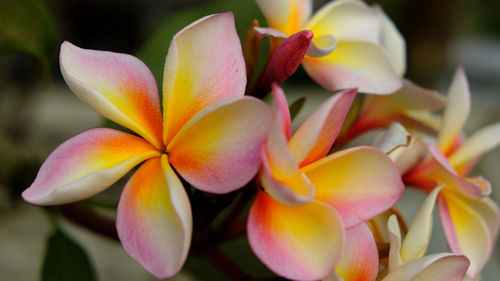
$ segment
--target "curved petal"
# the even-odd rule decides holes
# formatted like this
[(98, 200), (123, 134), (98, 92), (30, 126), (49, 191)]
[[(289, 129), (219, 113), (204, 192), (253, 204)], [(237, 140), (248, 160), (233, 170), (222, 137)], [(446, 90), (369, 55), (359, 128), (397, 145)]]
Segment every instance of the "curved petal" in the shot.
[[(466, 165), (468, 169), (472, 168), (470, 163), (474, 162), (485, 153), (497, 147), (500, 143), (500, 123), (496, 123), (488, 126), (481, 129), (475, 133), (470, 137), (459, 147), (451, 154), (449, 158), (450, 164), (458, 170), (463, 170), (460, 168)], [(464, 176), (469, 171), (463, 171)]]
[(166, 146), (187, 121), (202, 109), (214, 103), (227, 98), (243, 96), (246, 85), (246, 73), (244, 60), (240, 43), (235, 27), (232, 13), (228, 12), (205, 17), (186, 27), (175, 35), (169, 49), (165, 64), (163, 83), (164, 130), (163, 135)]
[(439, 259), (428, 266), (412, 281), (462, 281), (468, 268), (470, 263), (468, 259), (464, 256), (460, 255), (451, 255)]
[(496, 202), (490, 198), (487, 197), (480, 200), (475, 200), (466, 198), (462, 198), (466, 203), (470, 207), (483, 219), (490, 233), (490, 235), (493, 239), (493, 245), (494, 245), (499, 233), (500, 227), (500, 210)]
[(66, 82), (75, 94), (97, 112), (111, 120), (138, 133), (159, 149), (163, 146), (161, 137), (162, 133), (162, 120), (157, 86), (152, 73), (142, 61), (130, 55), (110, 52), (83, 49), (65, 41), (61, 46), (60, 57), (60, 65), (62, 74)]
[(397, 268), (381, 280), (384, 281), (414, 281), (418, 280), (421, 281), (425, 280), (434, 281), (461, 281), (469, 264), (467, 258), (461, 255), (456, 255), (445, 253), (440, 253), (423, 257), (419, 259), (412, 261)]
[(350, 228), (379, 214), (393, 206), (400, 197), (404, 187), (398, 170), (393, 163), (383, 152), (371, 147), (358, 147), (341, 151), (330, 155), (299, 170), (305, 173), (316, 189), (315, 200), (326, 203), (334, 207), (340, 213), (346, 228)]
[(479, 187), (479, 189), (482, 195), (486, 196), (490, 194), (492, 189), (490, 182), (486, 179), (481, 176), (477, 176), (475, 177), (466, 177), (465, 179), (477, 187)]
[(442, 109), (445, 105), (446, 98), (434, 90), (425, 89), (408, 80), (406, 78), (403, 83), (403, 87), (394, 93), (389, 95), (379, 96), (381, 95), (368, 95), (363, 103), (362, 112), (360, 118), (369, 119), (383, 118), (395, 113), (402, 114), (410, 110), (420, 111), (427, 110), (433, 111)]
[(488, 195), (491, 191), (491, 189), (487, 189), (489, 185), (485, 185), (483, 180), (474, 180), (470, 181), (462, 177), (456, 172), (447, 159), (439, 150), (435, 144), (432, 143), (428, 145), (428, 149), (438, 165), (431, 171), (432, 177), (438, 179), (439, 183), (444, 182), (447, 184), (447, 189), (454, 188), (460, 191), (461, 193), (473, 198), (480, 198)]
[(261, 175), (262, 186), (267, 193), (275, 200), (281, 203), (289, 205), (302, 205), (310, 202), (314, 199), (315, 193), (314, 187), (304, 173), (300, 173), (285, 180), (279, 181), (272, 177), (267, 171), (263, 171)]
[(258, 35), (262, 36), (266, 36), (277, 39), (285, 39), (289, 36), (280, 31), (273, 28), (256, 26), (254, 29)]
[(144, 139), (117, 130), (106, 128), (95, 128), (84, 132), (68, 140), (55, 149), (42, 165), (35, 180), (31, 186), (23, 192), (22, 196), (28, 202), (39, 205), (54, 205), (68, 203), (88, 198), (104, 190), (118, 180), (139, 163), (149, 158), (157, 157), (161, 154)]
[(336, 268), (336, 272), (341, 276), (344, 281), (355, 281), (359, 280), (368, 281), (375, 281), (378, 274), (379, 266), (379, 258), (377, 245), (370, 229), (366, 223), (363, 223), (353, 228), (346, 230), (346, 237), (344, 253)]
[(292, 152), (288, 146), (287, 140), (283, 132), (281, 125), (281, 118), (278, 114), (275, 118), (274, 123), (270, 130), (262, 157), (265, 161), (271, 176), (278, 180), (282, 180), (295, 175), (298, 173), (299, 166)]
[(402, 261), (400, 253), (401, 243), (401, 233), (398, 221), (396, 215), (391, 215), (387, 223), (390, 245), (389, 259), (388, 262), (389, 272), (395, 271), (398, 268), (403, 265), (403, 261)]
[(387, 52), (396, 71), (398, 75), (402, 77), (404, 75), (406, 68), (406, 46), (405, 41), (403, 37), (394, 24), (381, 8), (382, 7), (377, 6), (373, 8), (379, 15), (382, 19), (383, 25), (380, 42), (383, 47)]
[(427, 249), (429, 243), (432, 230), (432, 215), (436, 199), (444, 184), (442, 184), (434, 189), (427, 197), (417, 213), (401, 246), (400, 254), (403, 262), (406, 263), (412, 260), (418, 259), (424, 255)]
[[(389, 219), (392, 215), (396, 216), (397, 220), (400, 224), (404, 224), (403, 228), (403, 232), (407, 232), (407, 228), (406, 223), (403, 218), (400, 212), (393, 205), (393, 207), (367, 221), (368, 224), (371, 230), (378, 245), (390, 243), (390, 233), (388, 227), (388, 223)], [(399, 249), (398, 252), (399, 254)]]
[(292, 131), (292, 127), (290, 113), (289, 108), (285, 94), (281, 87), (274, 83), (272, 86), (272, 93), (274, 101), (274, 106), (280, 116), (280, 120), (282, 125), (282, 131), (284, 132), (287, 142), (291, 137)]
[(322, 57), (327, 55), (333, 52), (337, 45), (337, 40), (332, 35), (328, 34), (325, 35), (313, 37), (312, 41), (308, 49), (306, 54), (311, 57)]
[(303, 65), (308, 74), (319, 84), (328, 90), (334, 91), (342, 89), (357, 87), (360, 92), (378, 94), (390, 94), (401, 88), (403, 81), (397, 74), (390, 59), (384, 49), (379, 45), (375, 43), (366, 41), (342, 41), (338, 40), (337, 48), (330, 54), (326, 56), (317, 58), (305, 57), (303, 61)]
[(243, 186), (257, 173), (260, 163), (260, 153), (269, 131), (273, 118), (272, 108), (258, 99), (248, 97), (227, 99), (207, 107), (192, 118), (188, 122), (171, 142), (167, 148), (170, 162), (183, 178), (200, 190), (216, 193), (227, 193)]
[(298, 129), (289, 142), (290, 149), (301, 166), (308, 164), (323, 157), (328, 153), (336, 138), (342, 126), (348, 111), (356, 94), (356, 89), (351, 89), (339, 93), (331, 97), (321, 104), (317, 109)]
[(267, 156), (263, 155), (262, 158), (262, 166), (260, 174), (260, 178), (262, 186), (267, 193), (274, 199), (284, 204), (291, 205), (300, 205), (311, 202), (314, 198), (315, 192), (315, 188), (304, 173), (298, 173), (298, 168), (295, 173), (286, 178), (280, 179), (275, 177), (270, 167)]
[(445, 98), (437, 92), (420, 87), (410, 81), (405, 79), (403, 83), (403, 87), (394, 93), (389, 95), (367, 95), (363, 101), (361, 111), (356, 120), (350, 128), (344, 135), (353, 137), (374, 128), (386, 127), (394, 122), (398, 122), (402, 124), (407, 128), (427, 133), (427, 134), (436, 135), (440, 124), (441, 118), (431, 112), (432, 111), (441, 109), (445, 104)]
[(136, 171), (127, 183), (122, 193), (118, 207), (116, 224), (119, 238), (126, 253), (153, 275), (161, 279), (173, 276), (180, 270), (187, 256), (190, 246), (192, 231), (192, 216), (189, 200), (182, 184), (167, 162), (167, 158), (164, 154), (160, 160), (159, 158), (148, 160)]
[(414, 167), (423, 160), (424, 157), (427, 152), (427, 148), (425, 144), (422, 139), (418, 136), (409, 136), (410, 141), (408, 146), (402, 147), (397, 148), (389, 153), (388, 155), (398, 168), (401, 175), (405, 175), (408, 171)]
[(469, 199), (463, 196), (446, 192), (439, 199), (438, 203), (441, 220), (450, 248), (453, 252), (463, 254), (469, 258), (470, 262), (470, 266), (467, 275), (474, 278), (479, 274), (484, 265), (491, 255), (494, 248), (495, 241), (497, 236), (500, 222), (500, 212), (497, 205), (488, 198), (479, 199)]
[(290, 10), (290, 0), (278, 0), (274, 1), (260, 0), (256, 0), (256, 2), (263, 14), (267, 22), (270, 27), (279, 31), (285, 33), (287, 29), (288, 21)]
[(269, 25), (270, 26), (288, 35), (290, 35), (298, 31), (308, 20), (312, 12), (312, 7), (313, 1), (309, 0), (275, 0), (271, 1), (263, 0), (255, 0), (263, 13)]
[(491, 190), (485, 180), (478, 178), (469, 180), (459, 175), (434, 143), (429, 143), (428, 147), (431, 157), (426, 160), (405, 175), (405, 182), (413, 185), (423, 190), (428, 192), (433, 189), (435, 185), (445, 183), (444, 189), (448, 190), (458, 192), (472, 198), (481, 198), (489, 194)]
[(463, 67), (461, 66), (456, 71), (452, 80), (447, 99), (447, 104), (445, 110), (444, 109), (443, 121), (438, 138), (437, 142), (440, 150), (446, 155), (450, 152), (456, 139), (461, 133), (461, 131), (468, 117), (470, 109), (470, 91), (466, 75)]
[(259, 192), (250, 210), (247, 226), (247, 231), (249, 243), (257, 257), (273, 271), (277, 274), (286, 278), (296, 280), (316, 280), (325, 278), (330, 275), (341, 256), (344, 240), (344, 232), (342, 222), (340, 218), (333, 208), (322, 203), (314, 201), (300, 206), (291, 206), (280, 203), (274, 200), (264, 192)]
[(336, 0), (327, 4), (317, 11), (304, 28), (312, 30), (316, 36), (320, 36), (328, 34), (332, 35), (338, 40), (357, 40), (368, 41), (378, 43), (383, 26), (383, 23), (378, 14), (362, 1), (352, 0)]
[(399, 148), (409, 147), (412, 138), (410, 134), (401, 124), (396, 122), (397, 123), (392, 123), (386, 131), (379, 138), (375, 140), (375, 146), (382, 151), (391, 157), (391, 153), (395, 151)]
[(287, 140), (283, 132), (283, 126), (281, 120), (281, 113), (275, 116), (274, 124), (270, 131), (265, 147), (261, 152), (262, 166), (260, 176), (262, 186), (267, 193), (276, 200), (282, 203), (292, 205), (299, 205), (307, 203), (313, 200), (315, 192), (313, 186), (304, 174), (298, 172), (299, 166), (292, 153), (288, 147)]

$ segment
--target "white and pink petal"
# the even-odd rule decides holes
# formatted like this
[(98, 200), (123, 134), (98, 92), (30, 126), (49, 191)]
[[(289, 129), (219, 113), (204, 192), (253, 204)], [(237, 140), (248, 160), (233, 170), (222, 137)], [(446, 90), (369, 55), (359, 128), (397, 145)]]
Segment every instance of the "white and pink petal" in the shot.
[(444, 111), (443, 122), (439, 131), (438, 139), (437, 141), (439, 149), (447, 156), (455, 147), (456, 143), (456, 138), (460, 137), (462, 129), (468, 117), (470, 110), (470, 92), (468, 83), (464, 68), (461, 66), (455, 72), (448, 94), (446, 107)]
[(255, 0), (263, 13), (269, 26), (282, 32), (288, 35), (290, 35), (296, 32), (305, 25), (312, 12), (313, 0), (275, 0), (271, 1), (263, 0)]
[(441, 185), (436, 187), (427, 197), (422, 204), (413, 221), (401, 245), (400, 254), (401, 258), (404, 263), (420, 258), (425, 254), (429, 243), (432, 230), (432, 224), (433, 222), (432, 215), (437, 197), (444, 185)]
[(398, 75), (402, 77), (404, 75), (406, 68), (406, 44), (404, 39), (401, 33), (397, 29), (395, 25), (385, 13), (380, 6), (375, 6), (373, 9), (378, 13), (382, 21), (383, 25), (382, 29), (380, 42), (381, 44), (388, 54)]
[(387, 53), (379, 44), (368, 41), (345, 40), (343, 41), (338, 41), (335, 50), (328, 55), (316, 58), (306, 56), (303, 61), (303, 65), (307, 73), (319, 84), (328, 90), (335, 91), (344, 89), (357, 87), (359, 92), (377, 94), (391, 94), (403, 86), (403, 79), (399, 77)]
[(370, 229), (366, 222), (354, 227), (346, 230), (346, 237), (344, 253), (336, 267), (336, 273), (341, 277), (343, 281), (355, 281), (359, 280), (368, 281), (373, 281), (377, 278), (379, 267), (379, 257), (377, 245)]
[(422, 257), (403, 265), (392, 271), (381, 280), (384, 281), (459, 281), (463, 280), (469, 264), (468, 260), (465, 256), (446, 253), (440, 253)]
[(241, 45), (235, 28), (233, 14), (229, 12), (207, 16), (189, 25), (175, 35), (170, 46), (166, 59), (163, 82), (163, 106), (164, 128), (163, 137), (166, 146), (172, 140), (186, 122), (202, 109), (224, 99), (243, 96), (246, 88), (246, 70)]
[(314, 201), (300, 206), (291, 206), (277, 202), (261, 190), (252, 206), (249, 214), (247, 226), (247, 233), (250, 245), (257, 257), (275, 273), (286, 278), (296, 280), (316, 280), (325, 278), (331, 275), (343, 252), (344, 234), (344, 228), (340, 218), (333, 208), (323, 203)]
[(192, 231), (192, 216), (189, 200), (180, 180), (169, 165), (165, 154), (161, 159), (157, 158), (147, 161), (135, 172), (126, 185), (122, 193), (117, 211), (117, 229), (119, 238), (126, 253), (149, 272), (158, 278), (162, 279), (171, 277), (178, 273), (185, 261), (190, 247)]
[(357, 147), (337, 152), (304, 167), (299, 170), (304, 172), (316, 189), (315, 200), (323, 202), (334, 207), (342, 218), (347, 229), (367, 220), (383, 212), (392, 207), (401, 195), (404, 187), (398, 170), (390, 159), (380, 150), (370, 147)]
[(142, 138), (109, 128), (95, 128), (84, 132), (68, 140), (55, 149), (42, 165), (35, 180), (31, 186), (23, 192), (22, 196), (28, 202), (39, 205), (52, 205), (68, 203), (88, 198), (102, 191), (114, 183), (142, 161), (154, 157), (159, 157), (160, 153), (150, 144)]
[(60, 65), (62, 74), (66, 82), (75, 94), (97, 112), (109, 119), (132, 130), (142, 136), (159, 149), (163, 146), (162, 141), (162, 121), (157, 85), (152, 73), (142, 61), (130, 55), (111, 52), (83, 49), (65, 41), (61, 46), (60, 57)]
[(214, 193), (226, 193), (238, 189), (250, 181), (258, 171), (261, 161), (261, 150), (266, 141), (273, 118), (272, 108), (260, 100), (250, 97), (242, 97), (223, 100), (204, 109), (187, 122), (183, 128), (170, 143), (167, 147), (170, 163), (182, 177), (195, 187), (201, 190)]
[(272, 84), (272, 93), (274, 101), (274, 105), (275, 109), (280, 117), (280, 122), (282, 125), (282, 130), (285, 136), (287, 141), (291, 138), (292, 132), (291, 116), (290, 115), (289, 108), (285, 94), (283, 90), (276, 84)]
[(314, 199), (315, 193), (315, 188), (304, 173), (296, 171), (295, 173), (286, 178), (281, 179), (275, 176), (270, 168), (270, 164), (266, 156), (263, 154), (262, 161), (262, 166), (260, 172), (260, 182), (265, 192), (278, 202), (289, 205), (300, 205), (308, 203)]
[[(485, 153), (497, 147), (500, 143), (500, 123), (496, 123), (483, 128), (476, 132), (465, 141), (463, 142), (461, 146), (456, 149), (449, 157), (450, 164), (458, 170), (462, 170), (462, 174), (466, 175), (476, 161)], [(466, 169), (461, 168), (466, 166)]]
[(356, 95), (356, 89), (349, 89), (341, 92), (331, 97), (321, 104), (297, 130), (289, 142), (289, 146), (297, 161), (303, 166), (315, 161), (323, 157), (328, 153), (336, 138), (343, 124), (353, 100)]
[(316, 36), (320, 36), (328, 34), (333, 35), (338, 41), (349, 40), (354, 40), (367, 41), (375, 43), (379, 42), (381, 33), (383, 28), (383, 21), (375, 11), (362, 1), (354, 0), (335, 0), (325, 5), (313, 15), (311, 19), (304, 28), (312, 30)]
[(490, 198), (476, 199), (471, 199), (458, 194), (446, 192), (439, 199), (438, 203), (441, 220), (450, 248), (453, 252), (465, 255), (470, 261), (470, 266), (466, 274), (472, 278), (477, 277), (486, 262), (492, 254), (497, 236), (500, 223), (500, 212), (498, 207)]

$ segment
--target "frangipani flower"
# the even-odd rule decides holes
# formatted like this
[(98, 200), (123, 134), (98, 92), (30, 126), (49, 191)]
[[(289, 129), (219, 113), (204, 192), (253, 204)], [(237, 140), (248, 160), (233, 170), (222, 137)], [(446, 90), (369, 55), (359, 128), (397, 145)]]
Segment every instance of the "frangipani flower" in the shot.
[(469, 260), (463, 255), (447, 253), (441, 253), (424, 256), (429, 243), (432, 227), (432, 213), (438, 193), (443, 186), (439, 186), (430, 193), (419, 210), (403, 241), (401, 243), (401, 234), (397, 218), (394, 214), (389, 218), (388, 225), (390, 240), (390, 248), (388, 266), (388, 273), (381, 281), (461, 281), (465, 274), (469, 265)]
[(446, 183), (438, 199), (439, 212), (448, 242), (452, 251), (456, 253), (462, 253), (470, 259), (470, 267), (467, 273), (469, 277), (474, 278), (478, 275), (491, 254), (493, 250), (500, 226), (500, 210), (492, 199), (485, 197), (491, 192), (491, 187), (488, 181), (481, 177), (467, 177), (467, 175), (484, 153), (492, 149), (500, 143), (500, 123), (491, 125), (480, 130), (464, 141), (461, 131), (470, 110), (470, 94), (466, 77), (462, 66), (455, 73), (449, 92), (441, 128), (437, 140), (437, 145), (433, 143), (428, 145), (430, 156), (406, 174), (404, 181), (428, 192), (434, 184)]
[(190, 204), (184, 188), (172, 167), (187, 181), (198, 189), (215, 193), (227, 193), (243, 186), (256, 174), (260, 164), (259, 152), (266, 139), (273, 116), (271, 108), (260, 100), (244, 96), (246, 79), (241, 47), (235, 28), (232, 13), (225, 13), (205, 17), (186, 27), (174, 37), (166, 59), (163, 86), (163, 121), (156, 83), (151, 72), (141, 61), (131, 55), (81, 49), (65, 41), (61, 46), (60, 63), (65, 80), (78, 97), (100, 114), (137, 133), (140, 137), (108, 128), (91, 129), (70, 139), (57, 148), (42, 166), (35, 181), (23, 194), (25, 201), (40, 205), (62, 204), (87, 198), (107, 188), (138, 164), (146, 160), (131, 177), (122, 192), (117, 212), (117, 230), (124, 249), (133, 259), (158, 278), (172, 277), (180, 270), (188, 254), (192, 231), (192, 217)]
[(333, 1), (323, 7), (312, 16), (312, 0), (256, 0), (271, 28), (258, 30), (275, 38), (285, 38), (301, 30), (310, 29), (314, 34), (313, 43), (303, 61), (304, 68), (313, 79), (328, 90), (335, 90), (358, 87), (361, 92), (380, 94), (386, 94), (393, 93), (402, 86), (402, 76), (405, 68), (406, 58), (404, 39), (390, 20), (379, 8), (373, 8), (358, 0), (339, 0)]
[(351, 235), (346, 240), (346, 250), (336, 269), (336, 273), (326, 280), (331, 281), (355, 281), (359, 280), (368, 281), (380, 280), (385, 281), (462, 281), (469, 264), (468, 259), (462, 255), (447, 253), (441, 253), (424, 256), (429, 243), (432, 227), (432, 213), (437, 196), (442, 187), (441, 185), (429, 194), (416, 216), (404, 240), (402, 241), (399, 225), (396, 215), (391, 215), (387, 223), (390, 246), (388, 265), (379, 272), (379, 260), (377, 245), (370, 229), (365, 223), (346, 231)]
[[(389, 242), (389, 234), (387, 230), (387, 220), (392, 214), (397, 212), (394, 207), (370, 219), (368, 223), (364, 223), (346, 230), (346, 235), (344, 253), (336, 267), (334, 274), (325, 280), (328, 281), (358, 281), (356, 280), (371, 281), (376, 280), (379, 275), (379, 259), (378, 242), (381, 246)], [(397, 153), (401, 149), (407, 149), (413, 137), (398, 123), (393, 123), (385, 133), (379, 137), (375, 144), (375, 146), (392, 158), (391, 154)], [(372, 230), (377, 234), (376, 237)]]
[(345, 150), (326, 156), (340, 129), (349, 108), (356, 93), (354, 89), (343, 91), (325, 101), (298, 129), (292, 137), (290, 116), (284, 92), (275, 85), (273, 91), (278, 117), (271, 131), (266, 145), (262, 152), (263, 163), (260, 174), (263, 189), (258, 194), (249, 214), (247, 228), (248, 239), (253, 250), (263, 263), (280, 276), (297, 280), (315, 280), (328, 277), (334, 269), (341, 256), (345, 238), (344, 229), (354, 227), (391, 207), (398, 199), (403, 189), (403, 185), (398, 171), (392, 162), (383, 152), (371, 147), (358, 147)]

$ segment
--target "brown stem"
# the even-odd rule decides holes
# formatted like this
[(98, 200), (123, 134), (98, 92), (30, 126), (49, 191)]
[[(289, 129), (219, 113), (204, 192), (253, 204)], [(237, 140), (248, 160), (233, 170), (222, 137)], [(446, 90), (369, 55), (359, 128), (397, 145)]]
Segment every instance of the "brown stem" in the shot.
[(221, 251), (217, 248), (213, 247), (206, 250), (202, 252), (202, 255), (222, 272), (231, 280), (239, 281), (250, 280), (256, 280), (255, 278), (247, 273), (231, 260)]
[(245, 218), (234, 222), (231, 226), (230, 226), (225, 229), (226, 230), (221, 232), (219, 237), (221, 242), (227, 241), (238, 238), (246, 234), (246, 229), (247, 219)]
[(257, 190), (258, 183), (254, 180), (245, 186), (243, 191), (238, 198), (232, 209), (231, 209), (218, 228), (219, 232), (227, 232), (226, 230), (230, 228), (235, 221), (236, 221), (243, 211), (249, 202), (254, 196)]
[(379, 257), (380, 259), (388, 257), (390, 252), (390, 244), (388, 243), (384, 243), (379, 245), (378, 246)]
[(72, 203), (59, 206), (58, 208), (63, 216), (69, 220), (98, 234), (102, 235), (115, 240), (119, 240), (117, 233), (115, 224), (115, 220), (104, 216), (78, 203)]

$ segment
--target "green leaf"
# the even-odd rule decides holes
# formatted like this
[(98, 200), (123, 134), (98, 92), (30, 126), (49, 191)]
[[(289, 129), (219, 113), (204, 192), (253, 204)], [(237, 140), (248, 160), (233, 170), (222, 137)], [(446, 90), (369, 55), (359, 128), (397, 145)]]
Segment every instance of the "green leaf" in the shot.
[(49, 65), (48, 57), (55, 46), (56, 40), (56, 35), (55, 26), (51, 16), (43, 1), (39, 0), (2, 0), (0, 3), (0, 17), (2, 22), (0, 25), (0, 53), (7, 52), (23, 52), (31, 55), (38, 59), (45, 71), (48, 71)]
[(303, 107), (305, 103), (306, 99), (305, 97), (300, 97), (300, 98), (296, 100), (289, 106), (290, 116), (292, 121), (293, 121)]
[(255, 18), (264, 24), (263, 16), (254, 0), (219, 0), (217, 1), (209, 1), (206, 5), (202, 5), (182, 11), (179, 11), (165, 18), (164, 22), (160, 24), (147, 42), (142, 47), (136, 55), (148, 65), (160, 85), (162, 84), (162, 75), (167, 51), (171, 40), (176, 33), (189, 24), (205, 16), (212, 14), (230, 11), (234, 13), (235, 22), (239, 36), (243, 38), (248, 27)]
[(69, 280), (76, 281), (93, 281), (97, 279), (91, 263), (84, 249), (58, 229), (57, 231), (48, 238), (46, 254), (42, 270), (42, 281), (65, 281)]

